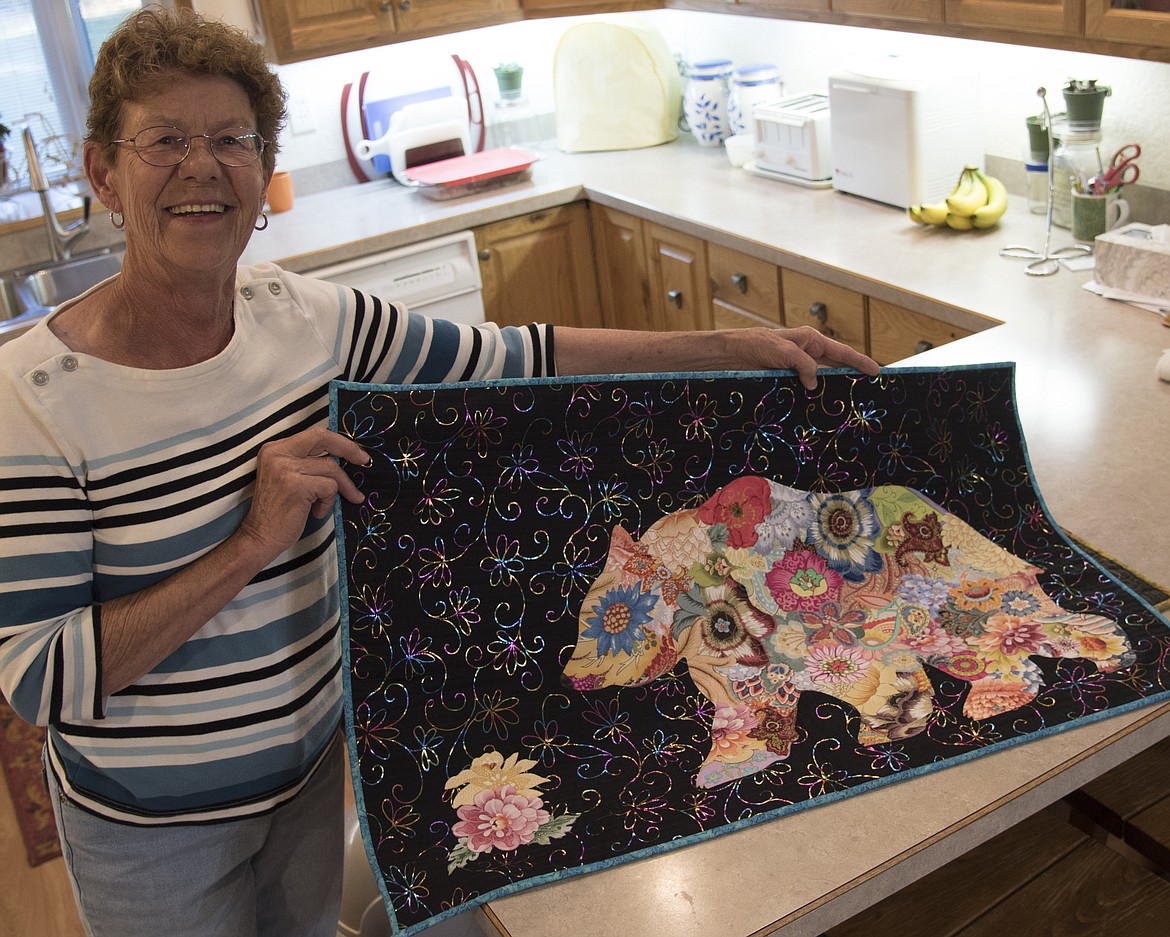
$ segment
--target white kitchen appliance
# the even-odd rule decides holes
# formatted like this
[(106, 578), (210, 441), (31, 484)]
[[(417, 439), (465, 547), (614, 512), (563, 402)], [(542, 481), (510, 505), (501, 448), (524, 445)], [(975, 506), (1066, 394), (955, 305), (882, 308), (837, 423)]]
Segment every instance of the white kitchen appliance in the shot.
[[(359, 81), (345, 84), (341, 96), (341, 133), (349, 165), (358, 182), (374, 181), (393, 171), (400, 172), (406, 167), (391, 164), (393, 151), (411, 155), (415, 166), (427, 161), (481, 151), (484, 147), (486, 130), (481, 95), (474, 71), (467, 61), (453, 53), (450, 63), (438, 59), (428, 67), (400, 70), (384, 69), (362, 72)], [(457, 112), (467, 126), (456, 136), (451, 136), (449, 123)], [(397, 129), (409, 135), (390, 138), (391, 123), (397, 117)], [(398, 112), (415, 108), (405, 119)], [(413, 107), (439, 101), (428, 109)], [(419, 127), (429, 128), (420, 137)]]
[(978, 96), (973, 90), (977, 80), (967, 71), (889, 55), (870, 64), (829, 76), (832, 177), (834, 189), (903, 208), (913, 204), (942, 201), (951, 192), (965, 164), (982, 167), (984, 159)]
[(467, 324), (479, 324), (485, 322), (485, 309), (482, 298), (482, 282), (473, 233), (464, 231), (366, 256), (306, 272), (306, 276), (351, 286), (383, 299), (400, 301), (410, 309), (434, 317), (445, 318)]
[(786, 98), (772, 104), (756, 105), (753, 110), (755, 143), (754, 168), (764, 174), (777, 174), (799, 183), (826, 182), (831, 179), (829, 105), (828, 95), (809, 93)]
[(409, 104), (398, 109), (390, 115), (385, 133), (376, 140), (362, 139), (356, 148), (356, 155), (363, 160), (386, 156), (392, 174), (401, 183), (407, 183), (406, 169), (471, 153), (470, 130), (466, 114), (466, 101), (457, 97), (447, 96)]

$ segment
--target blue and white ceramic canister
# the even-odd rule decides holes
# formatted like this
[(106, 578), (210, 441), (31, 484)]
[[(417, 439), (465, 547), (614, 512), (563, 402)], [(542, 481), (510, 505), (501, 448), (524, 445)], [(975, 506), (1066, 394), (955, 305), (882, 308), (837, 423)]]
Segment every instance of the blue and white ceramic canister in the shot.
[(689, 67), (689, 78), (683, 96), (683, 111), (691, 131), (700, 145), (717, 148), (730, 133), (727, 115), (728, 79), (732, 70), (732, 62), (723, 58), (692, 63)]
[(773, 65), (759, 64), (745, 66), (735, 69), (731, 78), (728, 103), (728, 117), (731, 135), (754, 134), (753, 109), (756, 105), (776, 103), (783, 98), (783, 88), (777, 67)]

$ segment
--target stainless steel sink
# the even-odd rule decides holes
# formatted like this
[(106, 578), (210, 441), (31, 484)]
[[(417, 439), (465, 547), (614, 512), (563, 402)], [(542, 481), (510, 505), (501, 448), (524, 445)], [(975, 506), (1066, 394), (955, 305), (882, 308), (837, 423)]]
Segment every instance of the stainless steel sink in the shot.
[(96, 284), (120, 271), (125, 250), (105, 250), (78, 256), (62, 261), (32, 266), (0, 276), (0, 296), (4, 300), (0, 318), (13, 318), (28, 314), (44, 313), (77, 296)]

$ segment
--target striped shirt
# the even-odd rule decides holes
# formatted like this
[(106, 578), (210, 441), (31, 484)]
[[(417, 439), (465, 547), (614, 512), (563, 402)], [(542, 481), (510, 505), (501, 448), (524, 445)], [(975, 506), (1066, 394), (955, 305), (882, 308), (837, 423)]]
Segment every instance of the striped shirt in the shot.
[(250, 506), (257, 452), (263, 443), (327, 422), (330, 379), (383, 383), (437, 382), (552, 375), (552, 331), (547, 327), (462, 326), (417, 315), (349, 288), (297, 276), (265, 263), (238, 270), (234, 336), (221, 354), (193, 366), (168, 370), (138, 370), (68, 350), (43, 322), (0, 349), (0, 692), (24, 719), (49, 727), (49, 763), (62, 789), (75, 803), (107, 818), (135, 824), (198, 822), (258, 815), (289, 799), (307, 779), (339, 723), (341, 691), (337, 562), (332, 519), (310, 520), (300, 541), (257, 575), (221, 612), (138, 682), (110, 696), (102, 691), (100, 649), (101, 603), (148, 587), (208, 552), (236, 529)]

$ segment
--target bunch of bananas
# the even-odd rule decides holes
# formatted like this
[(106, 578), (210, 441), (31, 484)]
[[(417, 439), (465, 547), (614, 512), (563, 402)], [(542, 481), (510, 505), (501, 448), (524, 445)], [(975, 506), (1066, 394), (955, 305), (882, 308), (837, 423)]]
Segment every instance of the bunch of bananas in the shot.
[(965, 230), (989, 228), (996, 224), (1007, 209), (1007, 190), (999, 179), (985, 175), (977, 166), (966, 165), (951, 193), (943, 203), (912, 205), (907, 210), (908, 215), (916, 224), (945, 226), (958, 230)]

